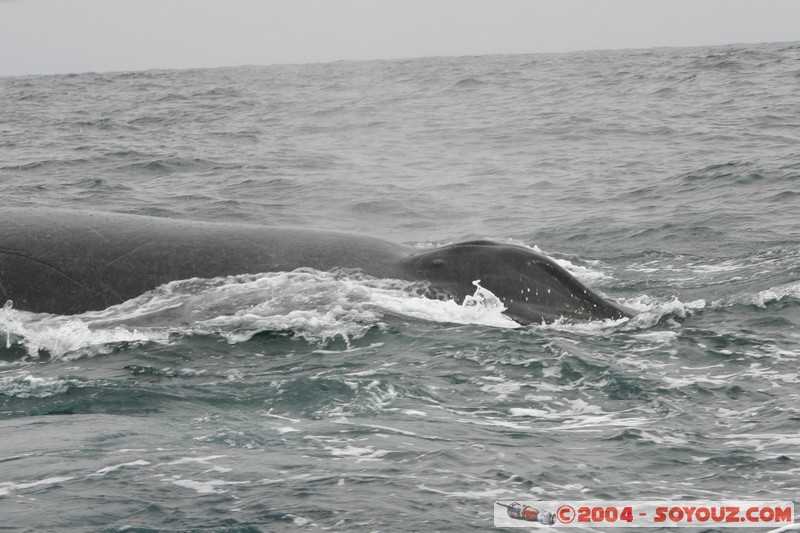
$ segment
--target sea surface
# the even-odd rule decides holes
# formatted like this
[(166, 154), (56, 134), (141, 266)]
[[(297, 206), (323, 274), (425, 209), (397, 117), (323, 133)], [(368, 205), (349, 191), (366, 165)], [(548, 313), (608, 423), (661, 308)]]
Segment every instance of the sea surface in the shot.
[[(484, 531), (492, 528), (496, 500), (800, 500), (800, 43), (701, 48), (598, 51), (553, 55), (512, 55), (0, 78), (0, 207), (59, 208), (352, 231), (425, 248), (481, 237), (533, 247), (555, 258), (595, 290), (641, 312), (630, 320), (517, 327), (497, 311), (411, 297), (390, 282), (311, 271), (263, 273), (252, 282), (271, 288), (267, 303), (231, 295), (190, 323), (164, 321), (142, 325), (139, 313), (162, 305), (157, 292), (111, 309), (75, 316), (32, 314), (8, 306), (0, 311), (0, 531), (199, 531), (232, 532), (311, 531)], [(214, 301), (219, 279), (183, 284), (174, 298)]]

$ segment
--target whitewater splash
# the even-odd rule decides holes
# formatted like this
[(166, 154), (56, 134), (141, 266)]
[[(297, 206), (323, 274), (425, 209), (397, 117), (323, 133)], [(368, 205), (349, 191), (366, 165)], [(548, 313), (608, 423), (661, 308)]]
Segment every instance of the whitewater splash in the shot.
[(203, 279), (193, 279), (171, 282), (131, 300), (104, 310), (69, 316), (38, 314), (15, 310), (9, 301), (0, 313), (0, 333), (5, 333), (7, 350), (14, 345), (21, 346), (30, 357), (45, 351), (50, 357), (77, 357), (89, 354), (106, 353), (122, 345), (148, 343), (168, 343), (188, 335), (218, 335), (230, 343), (244, 342), (261, 332), (279, 332), (322, 345), (339, 337), (349, 346), (351, 341), (363, 337), (371, 327), (380, 327), (388, 316), (409, 317), (443, 323), (474, 324), (498, 327), (520, 327), (517, 323), (502, 314), (505, 308), (496, 296), (476, 282), (476, 292), (461, 303), (424, 298), (425, 283), (378, 279), (347, 271), (322, 272), (311, 269), (298, 269), (294, 271)]
[[(202, 279), (197, 278), (170, 282), (131, 300), (104, 310), (68, 316), (33, 313), (15, 310), (9, 301), (0, 311), (0, 335), (4, 335), (6, 351), (17, 347), (33, 358), (43, 353), (50, 357), (69, 358), (107, 353), (121, 347), (149, 343), (169, 344), (189, 335), (219, 336), (231, 344), (245, 342), (260, 333), (271, 332), (302, 339), (321, 346), (339, 338), (350, 348), (352, 341), (361, 338), (373, 327), (383, 327), (391, 317), (410, 318), (445, 324), (469, 324), (505, 328), (522, 328), (504, 313), (505, 307), (495, 295), (475, 280), (475, 292), (460, 304), (452, 300), (436, 300), (425, 297), (426, 283), (374, 278), (350, 271), (324, 272), (302, 268), (294, 271)], [(676, 298), (655, 299), (642, 295), (622, 302), (640, 313), (635, 318), (577, 323), (561, 320), (548, 325), (532, 325), (525, 329), (565, 329), (587, 333), (646, 330), (666, 320), (685, 317), (708, 306), (703, 299), (685, 303)]]
[[(383, 327), (391, 317), (410, 318), (439, 323), (470, 324), (506, 328), (521, 328), (502, 312), (506, 309), (495, 295), (475, 281), (475, 292), (461, 303), (425, 298), (425, 283), (374, 278), (350, 271), (324, 272), (304, 268), (289, 272), (174, 281), (119, 305), (74, 316), (38, 314), (15, 310), (10, 300), (0, 310), (0, 330), (6, 350), (16, 349), (34, 357), (43, 353), (51, 357), (68, 358), (107, 353), (120, 347), (150, 343), (170, 343), (189, 335), (219, 336), (231, 344), (244, 342), (262, 332), (274, 332), (303, 339), (309, 343), (322, 345), (339, 338), (349, 347), (351, 342), (362, 337), (373, 327)], [(798, 297), (797, 284), (792, 283), (710, 304), (703, 300), (684, 302), (677, 298), (651, 298), (643, 294), (621, 302), (640, 313), (632, 319), (598, 321), (578, 324), (562, 321), (547, 325), (531, 325), (528, 329), (565, 329), (587, 333), (646, 330), (663, 323), (685, 318), (703, 309), (742, 304), (762, 306), (767, 302)]]

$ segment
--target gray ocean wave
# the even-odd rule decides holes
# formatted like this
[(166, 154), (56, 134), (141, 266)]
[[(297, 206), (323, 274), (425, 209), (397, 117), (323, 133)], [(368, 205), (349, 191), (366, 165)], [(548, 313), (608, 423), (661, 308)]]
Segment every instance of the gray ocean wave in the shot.
[(164, 288), (96, 316), (62, 317), (0, 310), (0, 510), (4, 527), (22, 530), (169, 530), (268, 531), (317, 528), (354, 531), (482, 531), (491, 527), (494, 501), (536, 499), (797, 499), (798, 395), (800, 232), (797, 224), (800, 104), (797, 42), (765, 45), (473, 57), (0, 78), (0, 193), (5, 205), (100, 210), (171, 217), (353, 231), (425, 247), (485, 238), (539, 247), (594, 288), (642, 312), (633, 321), (510, 328), (484, 319), (467, 320), (458, 309), (412, 300), (401, 290), (312, 274), (266, 273), (271, 295), (251, 291), (224, 300), (212, 289), (231, 280), (196, 280)]

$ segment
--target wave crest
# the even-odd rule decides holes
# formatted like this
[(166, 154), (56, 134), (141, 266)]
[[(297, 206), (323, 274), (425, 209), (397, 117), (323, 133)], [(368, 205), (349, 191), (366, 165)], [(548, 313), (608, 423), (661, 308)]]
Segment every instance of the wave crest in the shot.
[(32, 357), (43, 351), (52, 357), (76, 357), (109, 352), (121, 346), (151, 342), (169, 343), (189, 335), (219, 336), (230, 343), (245, 342), (261, 332), (274, 332), (289, 335), (322, 345), (341, 337), (349, 347), (352, 340), (363, 337), (372, 327), (382, 327), (386, 316), (408, 317), (446, 323), (475, 324), (504, 327), (519, 327), (515, 322), (501, 313), (506, 309), (492, 293), (476, 283), (476, 292), (462, 303), (425, 298), (426, 283), (374, 278), (352, 271), (321, 272), (311, 269), (298, 269), (294, 271), (202, 279), (197, 278), (170, 282), (138, 297), (101, 311), (94, 311), (72, 316), (38, 314), (15, 310), (8, 303), (0, 313), (0, 334), (5, 334), (6, 350), (18, 344)]

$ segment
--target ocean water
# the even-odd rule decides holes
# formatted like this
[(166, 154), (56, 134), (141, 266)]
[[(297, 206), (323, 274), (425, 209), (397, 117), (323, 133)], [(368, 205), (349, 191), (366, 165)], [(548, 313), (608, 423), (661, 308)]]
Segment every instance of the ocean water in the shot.
[[(3, 206), (98, 210), (169, 217), (354, 231), (426, 248), (479, 237), (525, 244), (554, 257), (593, 288), (641, 312), (631, 320), (517, 327), (491, 306), (468, 307), (410, 297), (391, 282), (307, 270), (260, 274), (226, 292), (226, 278), (177, 283), (117, 307), (77, 316), (36, 315), (8, 307), (0, 311), (0, 531), (483, 531), (491, 528), (497, 500), (800, 499), (800, 43), (705, 48), (601, 51), (555, 55), (520, 55), (0, 78), (0, 192)], [(176, 301), (204, 303), (188, 322), (160, 312)]]

